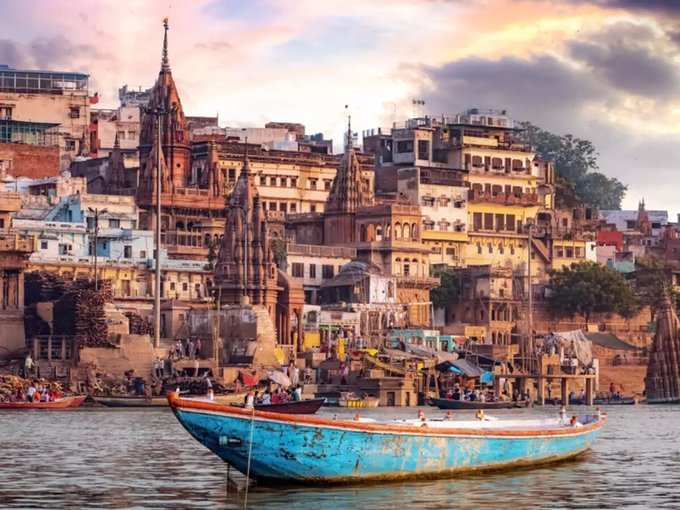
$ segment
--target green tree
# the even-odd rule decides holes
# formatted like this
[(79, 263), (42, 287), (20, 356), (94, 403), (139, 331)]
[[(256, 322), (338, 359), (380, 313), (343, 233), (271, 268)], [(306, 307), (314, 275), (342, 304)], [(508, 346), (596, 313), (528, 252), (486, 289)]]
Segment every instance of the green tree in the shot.
[(621, 273), (602, 265), (587, 261), (578, 263), (566, 268), (551, 273), (549, 286), (550, 292), (548, 300), (548, 308), (554, 316), (567, 316), (572, 317), (577, 314), (583, 316), (587, 325), (593, 313), (617, 313), (625, 317), (630, 317), (635, 314), (639, 307), (638, 302), (631, 287)]
[(573, 207), (579, 203), (583, 203), (601, 209), (620, 209), (621, 203), (627, 187), (615, 178), (609, 178), (600, 172), (597, 160), (598, 154), (592, 142), (575, 137), (570, 134), (560, 136), (542, 129), (528, 122), (522, 122), (519, 127), (523, 130), (520, 136), (523, 141), (535, 147), (537, 154), (541, 159), (554, 162), (556, 174), (557, 205), (563, 207)]
[(451, 304), (457, 303), (460, 297), (461, 289), (461, 281), (459, 273), (451, 268), (435, 270), (433, 275), (439, 277), (441, 282), (439, 287), (433, 288), (430, 292), (430, 298), (435, 308), (446, 308)]
[(661, 261), (651, 258), (641, 258), (636, 261), (636, 268), (633, 281), (636, 296), (640, 304), (650, 306), (653, 318), (657, 310), (661, 308), (667, 296), (675, 300), (677, 295), (672, 284), (671, 275), (671, 269)]

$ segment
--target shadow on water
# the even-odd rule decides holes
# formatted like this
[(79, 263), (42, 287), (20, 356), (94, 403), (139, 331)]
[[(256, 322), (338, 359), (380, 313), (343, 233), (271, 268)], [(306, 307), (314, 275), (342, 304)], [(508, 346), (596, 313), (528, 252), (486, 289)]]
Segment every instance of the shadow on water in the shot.
[[(243, 508), (244, 493), (228, 486), (226, 465), (188, 436), (167, 409), (130, 410), (88, 409), (55, 413), (35, 412), (0, 412), (0, 508)], [(248, 508), (314, 510), (427, 508), (432, 509), (459, 508), (493, 509), (500, 508), (680, 508), (680, 406), (621, 406), (608, 409), (610, 418), (592, 451), (576, 459), (535, 468), (467, 475), (453, 479), (321, 487), (281, 487), (255, 486), (249, 489)], [(364, 415), (412, 416), (414, 409), (380, 409), (368, 411)], [(497, 411), (496, 415), (523, 416), (533, 414), (555, 414), (556, 409)], [(231, 469), (232, 477), (243, 486), (244, 478)], [(323, 414), (344, 414), (324, 409)], [(427, 414), (434, 417), (438, 412), (430, 409)]]

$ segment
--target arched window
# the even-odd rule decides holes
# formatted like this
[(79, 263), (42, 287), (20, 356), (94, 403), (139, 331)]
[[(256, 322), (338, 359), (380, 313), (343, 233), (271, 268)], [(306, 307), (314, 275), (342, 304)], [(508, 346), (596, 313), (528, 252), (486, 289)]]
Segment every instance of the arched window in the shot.
[(403, 225), (403, 238), (405, 239), (409, 239), (411, 236), (410, 231), (411, 233), (410, 225), (407, 223)]
[(504, 254), (504, 247), (502, 243), (499, 243), (498, 248), (498, 250), (500, 254)]
[(415, 223), (412, 223), (411, 226), (411, 233), (412, 237), (414, 240), (417, 239), (417, 227)]
[(382, 241), (383, 239), (383, 226), (381, 225), (377, 225), (375, 231), (375, 235), (376, 241)]
[(402, 235), (402, 228), (400, 223), (396, 223), (394, 229), (394, 235), (395, 239), (401, 239)]
[(387, 224), (385, 228), (385, 239), (390, 239), (391, 231), (391, 225)]
[(401, 257), (400, 259), (399, 257), (395, 259), (395, 273), (397, 274), (401, 274)]

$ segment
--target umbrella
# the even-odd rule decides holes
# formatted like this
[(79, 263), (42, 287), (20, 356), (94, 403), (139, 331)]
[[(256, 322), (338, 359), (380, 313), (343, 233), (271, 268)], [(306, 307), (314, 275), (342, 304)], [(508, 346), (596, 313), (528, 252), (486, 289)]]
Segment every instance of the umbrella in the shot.
[(291, 387), (291, 382), (288, 376), (282, 372), (272, 370), (267, 373), (268, 379), (280, 385), (285, 388)]

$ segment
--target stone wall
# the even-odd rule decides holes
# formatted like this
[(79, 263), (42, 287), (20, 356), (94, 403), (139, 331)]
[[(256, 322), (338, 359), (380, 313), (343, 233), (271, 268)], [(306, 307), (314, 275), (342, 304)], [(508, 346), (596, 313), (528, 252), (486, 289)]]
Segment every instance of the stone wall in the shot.
[(58, 147), (50, 147), (13, 143), (0, 143), (0, 161), (9, 162), (9, 168), (7, 173), (13, 176), (18, 177), (41, 178), (59, 175), (59, 167), (60, 163)]
[(115, 348), (99, 347), (86, 347), (80, 350), (80, 365), (94, 364), (97, 370), (118, 378), (124, 377), (124, 372), (134, 368), (135, 375), (146, 378), (151, 375), (155, 353), (151, 339), (148, 335), (135, 335), (125, 334), (119, 336), (120, 346)]

